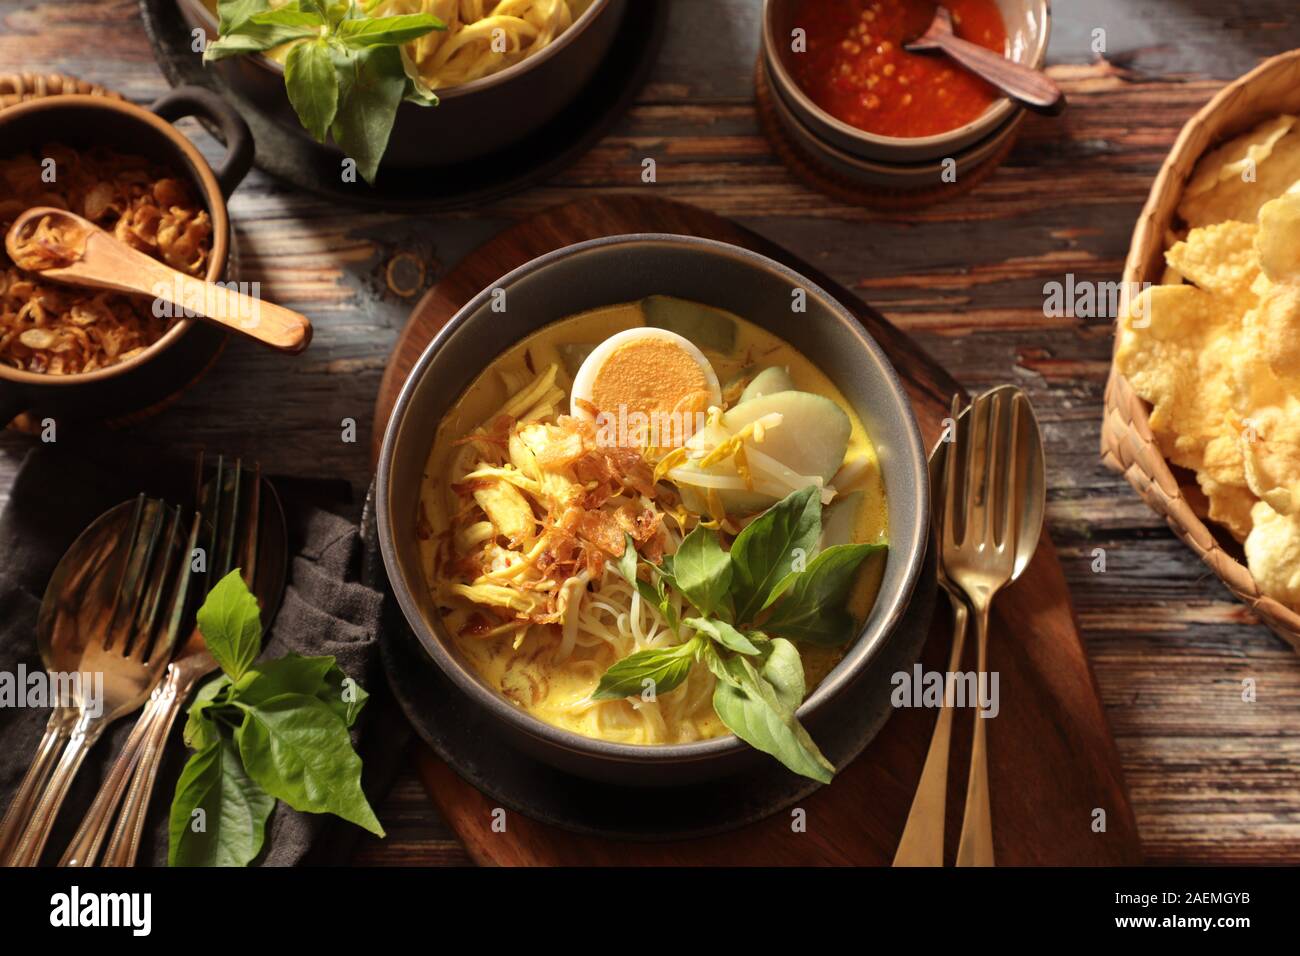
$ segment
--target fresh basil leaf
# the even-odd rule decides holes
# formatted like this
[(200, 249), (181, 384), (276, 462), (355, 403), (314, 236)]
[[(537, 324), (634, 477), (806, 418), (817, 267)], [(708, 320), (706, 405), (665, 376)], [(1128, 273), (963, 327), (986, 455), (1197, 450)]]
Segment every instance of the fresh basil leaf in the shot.
[(656, 589), (654, 585), (642, 580), (637, 580), (635, 585), (642, 600), (647, 602), (656, 607), (666, 614), (668, 607), (666, 600), (666, 593)]
[(810, 486), (792, 493), (753, 520), (735, 539), (730, 552), (734, 572), (733, 595), (737, 622), (750, 623), (793, 568), (797, 559), (809, 560), (815, 551), (821, 531), (821, 505), (819, 489)]
[(760, 674), (772, 687), (782, 705), (793, 713), (803, 702), (806, 692), (805, 676), (800, 654), (797, 648), (789, 641), (781, 638), (772, 639), (766, 658), (760, 669)]
[(306, 657), (295, 654), (288, 654), (281, 658), (259, 663), (245, 674), (232, 693), (238, 700), (255, 705), (285, 693), (298, 693), (316, 697), (331, 708), (350, 728), (368, 699), (368, 693), (337, 666), (336, 659), (331, 656)]
[(216, 741), (190, 757), (179, 778), (170, 811), (168, 866), (244, 866), (256, 858), (264, 842), (266, 822), (276, 801), (245, 774), (238, 749), (231, 739)]
[(197, 613), (197, 623), (209, 651), (224, 671), (233, 679), (238, 680), (260, 652), (262, 632), (259, 607), (256, 599), (242, 579), (238, 568), (228, 574), (212, 588)]
[(630, 655), (612, 665), (601, 678), (592, 699), (597, 700), (619, 699), (641, 695), (646, 688), (644, 681), (651, 681), (656, 697), (670, 692), (686, 679), (694, 662), (700, 639), (695, 638), (685, 643), (668, 648), (644, 650)]
[(275, 697), (254, 706), (236, 699), (236, 703), (244, 712), (244, 720), (235, 735), (247, 774), (265, 791), (300, 811), (334, 814), (382, 837), (384, 832), (361, 788), (362, 762), (353, 749), (347, 727), (337, 713), (317, 697), (291, 693)]
[(638, 558), (634, 540), (630, 534), (625, 533), (624, 551), (620, 559), (615, 566), (621, 576), (630, 584), (636, 586), (638, 582), (637, 571)]
[(217, 5), (218, 21), (218, 31), (221, 36), (225, 36), (236, 27), (253, 15), (268, 10), (268, 0), (219, 0)]
[(346, 19), (358, 19), (364, 15), (357, 7), (353, 0), (336, 0), (336, 2), (330, 3), (327, 9), (327, 14), (330, 26), (335, 28), (342, 21)]
[(674, 556), (670, 554), (666, 554), (661, 557), (659, 564), (654, 566), (659, 574), (675, 586), (674, 561)]
[(723, 659), (712, 642), (708, 641), (702, 641), (697, 649), (696, 659), (707, 667), (719, 681), (735, 684), (738, 688), (739, 684), (729, 671)]
[(741, 654), (755, 656), (760, 654), (759, 648), (754, 645), (747, 636), (722, 620), (695, 617), (685, 619), (683, 623), (710, 636), (720, 644), (728, 649)]
[(356, 162), (358, 171), (366, 182), (373, 184), (394, 123), (398, 107), (406, 92), (408, 83), (397, 47), (368, 47), (351, 53), (352, 65), (340, 71), (339, 106), (331, 129), (334, 139), (347, 155)]
[(310, 14), (304, 14), (288, 7), (255, 14), (236, 25), (205, 47), (204, 62), (210, 62), (233, 56), (266, 51), (293, 41), (319, 37), (323, 21)]
[(439, 99), (433, 89), (425, 80), (410, 55), (407, 47), (403, 46), (399, 48), (404, 71), (408, 80), (408, 85), (404, 97), (404, 101), (413, 103), (422, 107), (430, 107), (439, 105)]
[(724, 658), (723, 663), (732, 681), (720, 680), (716, 685), (713, 698), (714, 709), (723, 723), (739, 737), (757, 749), (773, 756), (792, 771), (827, 784), (834, 776), (834, 767), (825, 757), (775, 689), (745, 657)]
[(322, 0), (297, 0), (297, 8), (305, 13), (317, 16), (322, 23), (328, 23), (328, 4)]
[(416, 13), (364, 19), (344, 20), (337, 25), (336, 36), (348, 47), (362, 47), (382, 45), (396, 45), (408, 42), (436, 30), (446, 30), (447, 23), (427, 13)]
[(678, 625), (678, 611), (671, 601), (670, 590), (680, 591), (673, 573), (672, 555), (663, 555), (658, 565), (646, 563), (652, 573), (661, 612), (669, 623), (671, 629), (676, 633)]
[(291, 49), (285, 62), (285, 83), (289, 99), (303, 126), (319, 143), (324, 141), (337, 112), (339, 95), (339, 81), (328, 41), (319, 39), (312, 42), (299, 44)]
[(206, 683), (197, 693), (188, 710), (188, 715), (183, 734), (184, 743), (191, 749), (196, 750), (205, 749), (220, 738), (219, 729), (206, 712), (232, 684), (230, 677), (223, 673)]
[(716, 533), (698, 525), (683, 540), (673, 558), (672, 570), (678, 590), (705, 616), (712, 615), (723, 607), (732, 583), (733, 569), (731, 558), (720, 546)]
[(234, 686), (233, 697), (243, 702), (255, 705), (285, 693), (295, 693), (313, 696), (324, 687), (326, 676), (336, 665), (333, 656), (306, 657), (295, 654), (288, 654), (280, 658), (259, 662), (244, 675)]
[(853, 621), (845, 606), (855, 573), (866, 558), (887, 548), (882, 542), (831, 546), (819, 554), (804, 571), (795, 575), (785, 593), (774, 606), (771, 615), (762, 623), (765, 630), (795, 640), (826, 646), (839, 646), (849, 639)]
[(369, 698), (369, 694), (358, 683), (335, 665), (326, 673), (324, 684), (315, 695), (339, 715), (348, 727), (352, 727)]

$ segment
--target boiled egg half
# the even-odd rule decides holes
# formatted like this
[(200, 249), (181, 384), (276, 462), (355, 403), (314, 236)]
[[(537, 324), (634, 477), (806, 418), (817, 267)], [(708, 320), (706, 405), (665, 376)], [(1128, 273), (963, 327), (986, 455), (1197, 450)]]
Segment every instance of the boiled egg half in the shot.
[(592, 420), (598, 415), (628, 419), (639, 416), (641, 422), (668, 422), (666, 416), (703, 415), (709, 407), (721, 405), (721, 390), (716, 373), (700, 349), (680, 334), (654, 327), (637, 327), (615, 334), (595, 347), (575, 373), (571, 395), (571, 411), (574, 416)]

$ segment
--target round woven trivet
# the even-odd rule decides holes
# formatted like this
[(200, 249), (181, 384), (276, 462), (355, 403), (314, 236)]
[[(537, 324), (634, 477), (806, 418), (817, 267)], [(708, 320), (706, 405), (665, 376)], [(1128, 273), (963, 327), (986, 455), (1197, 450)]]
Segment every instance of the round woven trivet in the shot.
[(779, 158), (799, 179), (812, 188), (845, 203), (887, 210), (903, 210), (919, 208), (954, 199), (970, 191), (987, 177), (1004, 159), (1015, 143), (1017, 132), (1013, 131), (998, 149), (983, 162), (961, 174), (956, 182), (939, 184), (926, 189), (902, 189), (873, 186), (857, 182), (832, 169), (790, 138), (781, 124), (772, 101), (773, 92), (767, 77), (761, 53), (755, 65), (756, 109), (762, 130)]
[[(1278, 113), (1300, 113), (1300, 49), (1271, 58), (1228, 85), (1186, 123), (1156, 178), (1134, 232), (1125, 268), (1120, 315), (1127, 309), (1130, 290), (1161, 281), (1167, 236), (1175, 223), (1177, 204), (1199, 158), (1213, 146)], [(1252, 574), (1241, 560), (1242, 549), (1215, 536), (1196, 512), (1162, 454), (1149, 426), (1149, 406), (1134, 392), (1127, 380), (1113, 365), (1106, 391), (1101, 440), (1102, 461), (1110, 468), (1123, 474), (1144, 500), (1203, 561), (1268, 626), (1300, 652), (1300, 614), (1262, 593)]]
[(27, 100), (51, 96), (75, 94), (102, 96), (123, 99), (120, 95), (101, 86), (62, 74), (14, 73), (0, 73), (0, 110)]

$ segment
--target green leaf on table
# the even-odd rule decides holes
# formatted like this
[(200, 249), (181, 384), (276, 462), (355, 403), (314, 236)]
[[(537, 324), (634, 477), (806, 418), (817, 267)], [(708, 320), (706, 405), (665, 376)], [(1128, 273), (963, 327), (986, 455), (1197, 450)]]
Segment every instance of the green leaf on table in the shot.
[(592, 700), (611, 700), (641, 695), (647, 688), (648, 680), (655, 696), (668, 693), (684, 682), (695, 662), (696, 652), (701, 642), (698, 637), (684, 643), (670, 647), (644, 650), (625, 657), (610, 667), (601, 678)]
[(219, 0), (217, 7), (219, 35), (224, 36), (253, 15), (268, 10), (268, 0)]
[(346, 724), (332, 707), (313, 696), (288, 692), (255, 705), (236, 700), (245, 717), (235, 735), (247, 774), (268, 793), (302, 812), (332, 813), (382, 837), (384, 832), (361, 788), (362, 762), (353, 749)]
[(218, 39), (207, 44), (204, 53), (205, 63), (232, 56), (263, 52), (293, 41), (319, 37), (325, 22), (314, 14), (304, 13), (288, 7), (253, 14), (223, 33)]
[(697, 631), (703, 632), (727, 649), (744, 655), (757, 656), (761, 654), (760, 649), (752, 642), (748, 636), (722, 620), (695, 617), (685, 619), (683, 623)]
[(336, 35), (348, 47), (360, 47), (403, 44), (437, 30), (444, 30), (448, 27), (445, 22), (427, 13), (415, 13), (373, 18), (345, 20), (338, 24)]
[(347, 155), (356, 162), (358, 171), (366, 182), (373, 184), (381, 160), (386, 149), (398, 108), (408, 88), (408, 82), (398, 48), (389, 46), (363, 48), (349, 54), (352, 61), (348, 68), (339, 70), (339, 105), (331, 129), (334, 139)]
[(170, 810), (168, 866), (244, 866), (256, 858), (264, 843), (265, 825), (276, 801), (246, 775), (240, 755), (232, 739), (215, 741), (191, 756), (181, 773)]
[(203, 750), (220, 738), (219, 730), (207, 713), (208, 708), (213, 706), (225, 690), (233, 685), (229, 676), (222, 673), (206, 683), (198, 691), (188, 710), (188, 715), (183, 734), (185, 745), (194, 750)]
[(730, 554), (734, 570), (733, 594), (737, 622), (750, 622), (785, 584), (787, 578), (800, 561), (807, 561), (814, 554), (821, 531), (821, 503), (819, 491), (815, 486), (809, 486), (792, 493), (761, 514), (742, 530), (733, 543)]
[(292, 653), (273, 660), (260, 662), (246, 674), (234, 691), (234, 697), (247, 704), (257, 705), (283, 694), (300, 694), (314, 697), (329, 706), (344, 722), (348, 727), (352, 726), (369, 697), (368, 693), (338, 666), (333, 656), (302, 656)]
[(332, 656), (306, 657), (291, 653), (279, 658), (259, 662), (242, 677), (234, 686), (233, 696), (242, 702), (255, 705), (285, 693), (293, 693), (314, 696), (325, 686), (326, 675), (337, 666)]
[(853, 621), (845, 605), (857, 570), (868, 556), (888, 549), (883, 543), (834, 545), (821, 552), (804, 571), (793, 575), (781, 598), (773, 607), (772, 613), (763, 623), (764, 630), (795, 640), (826, 646), (839, 646), (849, 639)]
[(705, 616), (712, 615), (723, 608), (732, 584), (733, 568), (730, 556), (720, 546), (717, 533), (698, 525), (684, 539), (673, 557), (672, 572), (677, 589)]
[(290, 49), (285, 65), (285, 80), (288, 96), (303, 126), (319, 142), (324, 142), (339, 106), (339, 80), (329, 42), (323, 38), (312, 42), (299, 44)]
[(326, 673), (324, 686), (316, 695), (342, 718), (348, 727), (352, 727), (369, 698), (369, 694), (357, 682), (336, 666)]
[(260, 652), (262, 632), (259, 607), (256, 599), (242, 579), (238, 568), (228, 574), (212, 588), (197, 613), (197, 623), (208, 649), (226, 674), (236, 681), (240, 678)]
[(773, 756), (792, 771), (828, 784), (834, 776), (834, 767), (825, 757), (794, 715), (794, 709), (788, 706), (789, 692), (781, 693), (745, 657), (733, 656), (720, 661), (730, 679), (717, 681), (713, 698), (714, 709), (723, 723), (739, 737), (757, 749)]

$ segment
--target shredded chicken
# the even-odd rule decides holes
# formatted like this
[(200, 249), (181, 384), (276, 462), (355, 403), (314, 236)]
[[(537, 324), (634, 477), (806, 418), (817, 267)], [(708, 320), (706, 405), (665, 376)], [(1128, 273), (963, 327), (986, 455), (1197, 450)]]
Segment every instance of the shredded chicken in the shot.
[(450, 486), (457, 503), (446, 543), (446, 570), (450, 593), (481, 606), (465, 631), (479, 637), (495, 636), (529, 624), (563, 625), (591, 580), (599, 578), (607, 561), (622, 557), (628, 535), (644, 558), (657, 562), (665, 552), (666, 540), (659, 498), (672, 498), (672, 492), (657, 488), (654, 467), (639, 450), (601, 446), (594, 423), (556, 412), (565, 394), (556, 384), (558, 367), (550, 366), (529, 382), (486, 423), (461, 441), (460, 469)]

